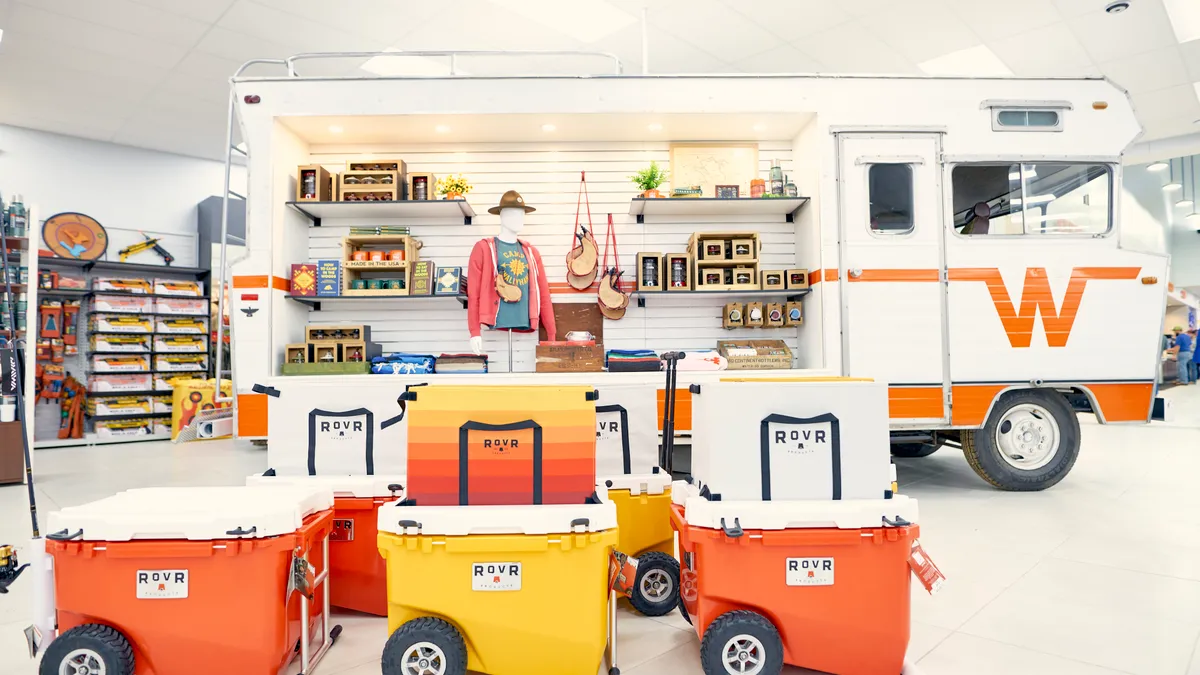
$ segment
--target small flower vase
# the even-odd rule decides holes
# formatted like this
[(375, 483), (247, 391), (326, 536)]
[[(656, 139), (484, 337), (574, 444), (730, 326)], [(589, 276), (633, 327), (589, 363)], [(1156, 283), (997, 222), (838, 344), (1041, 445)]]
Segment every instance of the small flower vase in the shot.
[(462, 198), (463, 194), (459, 192), (447, 192), (444, 197), (447, 200), (456, 200)]
[(656, 189), (651, 189), (643, 191), (643, 198), (661, 198), (660, 192)]

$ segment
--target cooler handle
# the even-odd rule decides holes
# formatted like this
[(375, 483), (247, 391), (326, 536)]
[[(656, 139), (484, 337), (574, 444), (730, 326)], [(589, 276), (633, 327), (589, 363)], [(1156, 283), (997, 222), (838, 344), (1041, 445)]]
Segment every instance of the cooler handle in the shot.
[(536, 505), (542, 504), (543, 469), (542, 465), (543, 451), (543, 427), (535, 421), (531, 419), (507, 424), (494, 424), (472, 421), (465, 422), (459, 429), (459, 506), (469, 505), (469, 431), (499, 431), (532, 430), (534, 446), (533, 451), (533, 474), (532, 478), (533, 488), (532, 502)]
[(404, 485), (394, 483), (387, 486), (388, 491), (394, 496), (396, 492), (400, 492), (404, 490)]
[(60, 531), (46, 535), (47, 539), (55, 541), (68, 541), (73, 539), (82, 537), (83, 533), (82, 528), (72, 534), (70, 534), (68, 529), (64, 529)]
[(585, 528), (585, 531), (590, 528), (590, 518), (576, 518), (571, 521), (570, 525), (570, 529), (573, 530), (577, 527), (581, 527)]
[(405, 534), (408, 528), (413, 528), (419, 531), (423, 528), (422, 522), (408, 519), (398, 521), (398, 525)]
[(888, 519), (885, 515), (882, 519), (884, 524), (889, 527), (906, 527), (912, 525), (912, 523), (908, 521), (901, 516), (897, 514), (895, 521)]
[(720, 519), (721, 527), (727, 537), (734, 538), (740, 537), (745, 533), (741, 527), (739, 518), (735, 517), (734, 520), (734, 525), (731, 527), (727, 526), (724, 518)]
[(226, 531), (226, 535), (235, 536), (243, 536), (252, 534), (256, 533), (257, 529), (256, 526), (253, 526), (248, 530), (243, 529), (240, 525), (236, 529), (232, 530)]

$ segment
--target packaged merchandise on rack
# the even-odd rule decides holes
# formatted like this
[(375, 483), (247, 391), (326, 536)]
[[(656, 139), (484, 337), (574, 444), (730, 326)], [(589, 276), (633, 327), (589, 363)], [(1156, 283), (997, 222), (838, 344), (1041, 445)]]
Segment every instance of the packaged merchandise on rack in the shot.
[(208, 354), (168, 354), (154, 353), (154, 370), (161, 372), (194, 371), (204, 372), (208, 370)]
[(86, 407), (88, 415), (94, 416), (120, 416), (151, 415), (155, 413), (153, 402), (149, 396), (105, 396), (93, 395), (87, 398)]
[(158, 314), (173, 315), (181, 315), (197, 317), (209, 315), (209, 301), (205, 298), (159, 297), (155, 299), (153, 311)]
[(151, 296), (129, 295), (112, 295), (94, 294), (92, 298), (92, 311), (97, 312), (125, 314), (147, 314), (154, 311), (154, 300)]
[(150, 371), (150, 361), (148, 356), (133, 354), (124, 354), (120, 355), (110, 354), (99, 354), (91, 356), (91, 369), (97, 373), (145, 373)]
[(153, 291), (155, 295), (164, 295), (190, 297), (204, 297), (204, 282), (195, 280), (184, 280), (168, 278), (154, 278)]
[(392, 353), (384, 356), (374, 357), (371, 361), (371, 374), (396, 375), (431, 374), (435, 372), (436, 357), (432, 355), (400, 353)]
[(169, 334), (208, 335), (209, 317), (186, 317), (180, 318), (176, 317), (156, 316), (154, 322), (154, 333)]
[(156, 334), (154, 338), (153, 349), (156, 353), (204, 353), (208, 351), (207, 337), (199, 335), (186, 335)]
[(97, 333), (127, 333), (148, 334), (154, 332), (154, 323), (151, 317), (139, 315), (106, 314), (92, 313), (89, 318), (89, 331)]
[(88, 341), (91, 352), (151, 353), (151, 336), (147, 334), (115, 334), (105, 333), (103, 334), (93, 334)]
[(154, 376), (146, 372), (146, 374), (94, 374), (88, 377), (88, 391), (95, 393), (108, 393), (119, 394), (123, 392), (133, 392), (148, 391), (154, 388)]
[(97, 276), (92, 278), (92, 292), (113, 292), (127, 294), (149, 295), (155, 292), (153, 284), (145, 278), (136, 278)]
[[(341, 631), (330, 624), (325, 569), (333, 518), (333, 495), (326, 489), (279, 485), (246, 487), (154, 488), (133, 490), (50, 514), (45, 559), (35, 573), (49, 579), (49, 588), (37, 590), (57, 613), (58, 636), (43, 636), (42, 672), (81, 672), (73, 666), (81, 654), (87, 655), (89, 672), (127, 675), (152, 663), (155, 671), (177, 675), (205, 675), (213, 670), (213, 655), (235, 655), (238, 675), (276, 675), (299, 655), (302, 671), (311, 673)], [(192, 627), (181, 634), (178, 625)]]

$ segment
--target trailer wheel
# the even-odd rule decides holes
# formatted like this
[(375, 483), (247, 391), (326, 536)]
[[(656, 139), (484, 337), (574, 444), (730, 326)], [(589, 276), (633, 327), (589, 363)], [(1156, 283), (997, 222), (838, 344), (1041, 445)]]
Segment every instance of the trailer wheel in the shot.
[(67, 630), (50, 644), (43, 657), (39, 670), (39, 675), (133, 675), (135, 662), (132, 646), (120, 632), (109, 626), (97, 624), (85, 624)]
[(903, 444), (891, 444), (891, 455), (895, 457), (904, 458), (922, 458), (931, 455), (938, 450), (941, 446), (936, 444), (928, 443), (903, 443)]
[(770, 621), (755, 612), (744, 610), (736, 610), (721, 615), (711, 623), (701, 642), (701, 664), (705, 675), (780, 675), (783, 664), (783, 645), (778, 631)]
[(455, 627), (444, 620), (431, 617), (423, 617), (408, 622), (399, 627), (388, 639), (382, 654), (382, 675), (466, 675), (467, 655), (464, 640)]
[(1051, 487), (1065, 478), (1077, 460), (1080, 447), (1079, 423), (1074, 411), (1062, 394), (1052, 390), (1020, 390), (1004, 394), (996, 404), (982, 429), (961, 432), (961, 441), (965, 456), (973, 470), (986, 481), (999, 489), (1011, 491), (1038, 491)]
[(638, 557), (637, 572), (630, 602), (637, 611), (646, 616), (662, 616), (667, 614), (679, 604), (679, 579), (680, 575), (679, 564), (673, 557), (662, 552), (652, 551)]

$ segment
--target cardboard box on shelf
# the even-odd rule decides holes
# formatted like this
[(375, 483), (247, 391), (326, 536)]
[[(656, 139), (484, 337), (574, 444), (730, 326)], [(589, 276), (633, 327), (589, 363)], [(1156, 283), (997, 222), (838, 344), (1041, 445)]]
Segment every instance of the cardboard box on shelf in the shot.
[(786, 290), (800, 290), (809, 288), (808, 270), (800, 268), (786, 269)]
[(205, 373), (196, 371), (191, 372), (184, 372), (162, 373), (156, 374), (153, 379), (153, 389), (156, 391), (171, 392), (176, 385), (194, 380), (205, 379)]
[(92, 310), (98, 312), (133, 314), (143, 314), (153, 312), (154, 299), (148, 296), (130, 295), (113, 295), (95, 294), (92, 298)]
[(106, 334), (95, 334), (90, 337), (90, 350), (94, 352), (114, 352), (147, 353), (151, 352), (151, 336), (147, 334), (114, 335)]
[(206, 371), (208, 367), (208, 354), (189, 354), (185, 355), (165, 354), (155, 354), (154, 363), (154, 370), (159, 371)]
[(157, 298), (154, 304), (154, 311), (159, 314), (195, 316), (208, 317), (210, 308), (208, 298), (171, 298)]
[(207, 353), (207, 338), (199, 335), (171, 335), (163, 334), (154, 336), (153, 348), (155, 352), (168, 353)]
[(144, 278), (97, 276), (92, 279), (92, 291), (97, 292), (111, 291), (116, 293), (135, 294), (149, 294), (153, 292), (153, 287), (150, 281)]
[(792, 353), (783, 340), (721, 340), (717, 342), (718, 352), (728, 360), (728, 370), (751, 370), (790, 369), (792, 365)]
[(296, 201), (333, 201), (334, 183), (332, 176), (325, 168), (319, 165), (302, 165), (297, 168), (296, 181)]
[(93, 314), (89, 320), (89, 330), (93, 332), (141, 334), (148, 334), (154, 331), (154, 323), (150, 317), (137, 315), (115, 315)]
[(147, 391), (153, 389), (153, 376), (149, 374), (93, 374), (86, 379), (89, 391), (96, 394), (129, 392), (130, 391)]
[(154, 331), (159, 334), (171, 334), (204, 335), (208, 334), (208, 317), (186, 317), (176, 318), (159, 316), (155, 318)]
[(184, 280), (165, 278), (156, 278), (154, 281), (154, 293), (157, 295), (165, 295), (189, 297), (204, 297), (204, 286), (203, 282), (195, 280)]
[(541, 342), (535, 346), (535, 372), (601, 372), (604, 366), (605, 354), (603, 346), (595, 343)]
[(91, 369), (97, 373), (133, 373), (146, 372), (150, 370), (150, 363), (149, 356), (143, 355), (129, 354), (131, 355), (93, 355)]
[(93, 426), (97, 437), (103, 439), (149, 436), (153, 434), (155, 423), (151, 417), (125, 420), (110, 420), (96, 421)]
[(94, 395), (87, 398), (87, 411), (90, 416), (130, 415), (147, 415), (153, 413), (153, 403), (149, 396), (98, 396)]

